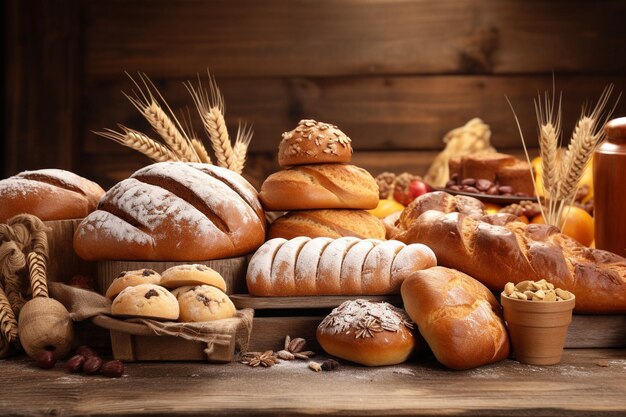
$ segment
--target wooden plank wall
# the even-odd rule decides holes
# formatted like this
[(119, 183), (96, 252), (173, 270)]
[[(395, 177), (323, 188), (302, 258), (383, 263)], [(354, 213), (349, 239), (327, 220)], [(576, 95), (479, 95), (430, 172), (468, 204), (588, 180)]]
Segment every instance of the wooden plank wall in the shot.
[[(442, 145), (441, 139), (447, 131), (478, 115), (492, 127), (494, 145), (502, 150), (519, 151), (520, 140), (504, 95), (510, 98), (522, 122), (527, 139), (534, 140), (536, 128), (532, 100), (538, 90), (550, 89), (554, 70), (558, 87), (564, 93), (564, 126), (568, 135), (584, 101), (596, 98), (606, 84), (612, 81), (618, 90), (626, 90), (626, 60), (623, 53), (626, 44), (625, 1), (583, 1), (435, 0), (413, 1), (385, 0), (330, 0), (322, 2), (306, 0), (247, 0), (154, 2), (149, 0), (63, 1), (70, 14), (50, 17), (31, 11), (43, 0), (9, 1), (14, 21), (7, 29), (16, 45), (7, 52), (21, 58), (9, 64), (8, 97), (16, 108), (8, 121), (7, 174), (51, 163), (74, 170), (109, 186), (149, 161), (133, 152), (90, 133), (120, 123), (150, 132), (145, 123), (119, 91), (133, 88), (123, 72), (147, 71), (174, 109), (192, 105), (182, 82), (210, 68), (226, 96), (227, 122), (233, 134), (239, 119), (254, 124), (255, 134), (245, 175), (257, 186), (266, 175), (277, 169), (274, 153), (283, 131), (291, 129), (300, 118), (314, 118), (335, 123), (353, 139), (356, 151), (354, 161), (375, 174), (384, 170), (423, 172)], [(36, 78), (35, 86), (45, 86), (49, 81), (27, 65), (33, 61), (40, 66), (48, 64), (58, 85), (44, 92), (61, 95), (60, 108), (50, 108), (51, 129), (38, 123), (34, 115), (50, 97), (36, 96), (21, 73)], [(31, 27), (34, 22), (59, 18), (62, 33), (70, 37), (68, 50), (51, 58), (45, 51), (48, 43), (66, 39)], [(15, 151), (23, 130), (30, 146), (36, 137), (56, 157), (50, 160), (33, 150), (27, 156)], [(72, 97), (77, 82), (79, 92), (69, 107), (63, 97)], [(58, 127), (61, 119), (75, 127), (73, 131)], [(624, 100), (618, 105), (617, 114), (626, 115)], [(21, 56), (28, 48), (37, 50), (28, 57)]]

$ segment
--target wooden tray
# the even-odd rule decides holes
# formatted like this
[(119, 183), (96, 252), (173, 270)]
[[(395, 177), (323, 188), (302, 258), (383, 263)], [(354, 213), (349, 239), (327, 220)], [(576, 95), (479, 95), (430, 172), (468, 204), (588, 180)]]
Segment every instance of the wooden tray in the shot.
[(152, 269), (160, 273), (173, 266), (185, 264), (200, 264), (205, 265), (215, 270), (221, 274), (225, 280), (227, 285), (227, 294), (242, 292), (246, 292), (245, 278), (248, 262), (246, 256), (232, 258), (203, 261), (102, 261), (97, 263), (97, 277), (98, 287), (103, 295), (111, 283), (119, 274), (122, 271), (135, 270), (145, 268)]
[(308, 309), (325, 308), (332, 309), (349, 300), (366, 299), (375, 302), (387, 302), (396, 306), (402, 306), (402, 298), (398, 295), (368, 296), (314, 296), (292, 297), (259, 297), (246, 294), (234, 294), (229, 297), (237, 308), (252, 308), (256, 310), (273, 309)]
[[(225, 363), (230, 362), (234, 359), (235, 349), (235, 342), (238, 332), (244, 332), (245, 326), (240, 326), (243, 320), (241, 316), (245, 314), (251, 318), (254, 314), (252, 310), (240, 310), (238, 318), (222, 319), (232, 325), (232, 331), (227, 334), (216, 334), (211, 347), (207, 351), (207, 343), (185, 339), (181, 337), (155, 335), (149, 327), (143, 324), (120, 320), (102, 314), (91, 319), (93, 323), (110, 331), (112, 350), (114, 358), (125, 361), (207, 361), (211, 363)], [(249, 338), (248, 333), (242, 336)]]

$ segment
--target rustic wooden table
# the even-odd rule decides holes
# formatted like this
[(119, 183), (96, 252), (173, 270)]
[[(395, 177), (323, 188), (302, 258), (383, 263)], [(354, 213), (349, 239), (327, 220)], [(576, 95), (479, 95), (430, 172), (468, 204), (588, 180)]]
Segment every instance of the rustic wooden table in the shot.
[(121, 379), (67, 374), (62, 363), (52, 370), (40, 370), (25, 358), (0, 361), (0, 415), (136, 415), (140, 414), (197, 415), (408, 415), (553, 416), (626, 415), (626, 350), (566, 349), (561, 365), (549, 367), (523, 365), (511, 360), (469, 371), (457, 372), (444, 369), (431, 358), (393, 367), (369, 368), (343, 365), (335, 371), (316, 373), (308, 369), (303, 361), (285, 362), (268, 369), (250, 368), (242, 364), (214, 365), (195, 363), (147, 363), (127, 364), (125, 376)]

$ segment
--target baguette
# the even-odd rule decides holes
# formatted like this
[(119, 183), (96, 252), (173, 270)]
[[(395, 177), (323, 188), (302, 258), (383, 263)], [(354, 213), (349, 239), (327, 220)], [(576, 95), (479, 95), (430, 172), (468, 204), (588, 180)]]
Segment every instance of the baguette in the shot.
[(438, 361), (450, 368), (458, 370), (469, 369), (502, 360), (508, 357), (510, 350), (510, 345), (500, 306), (493, 295), (486, 287), (462, 272), (442, 267), (436, 267), (417, 272), (405, 279), (401, 289), (402, 298), (406, 310), (433, 352)]
[[(575, 311), (579, 313), (626, 313), (626, 259), (610, 252), (585, 247), (573, 239), (561, 233), (555, 227), (539, 224), (527, 225), (516, 220), (515, 216), (503, 214), (486, 215), (478, 218), (474, 212), (461, 209), (454, 202), (458, 197), (427, 194), (419, 198), (408, 207), (398, 223), (400, 230), (394, 238), (406, 243), (421, 243), (430, 247), (435, 253), (440, 265), (459, 270), (475, 278), (495, 292), (500, 292), (509, 281), (516, 283), (526, 280), (538, 281), (544, 279), (558, 287), (574, 293), (576, 297)], [(442, 202), (441, 211), (433, 210), (434, 205), (427, 202), (431, 199)], [(417, 207), (428, 207), (428, 211), (420, 211)]]
[(397, 241), (363, 240), (351, 236), (337, 239), (298, 237), (290, 240), (280, 238), (272, 239), (259, 248), (250, 261), (247, 273), (247, 283), (250, 294), (258, 296), (356, 295), (377, 295), (398, 293), (403, 279), (415, 271), (431, 267), (436, 265), (436, 258), (430, 249), (423, 245), (406, 245)]

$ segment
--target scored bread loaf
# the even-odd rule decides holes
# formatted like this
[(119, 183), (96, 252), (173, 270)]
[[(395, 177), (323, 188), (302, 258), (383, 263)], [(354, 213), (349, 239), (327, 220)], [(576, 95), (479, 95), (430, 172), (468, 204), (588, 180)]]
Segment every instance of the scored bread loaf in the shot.
[(262, 185), (259, 195), (260, 200), (265, 210), (274, 211), (317, 209), (372, 209), (377, 206), (379, 199), (378, 187), (376, 181), (366, 170), (352, 165), (340, 164), (322, 164), (318, 165), (303, 165), (280, 171), (269, 176)]
[[(427, 194), (417, 199), (406, 209), (407, 213), (398, 224), (400, 231), (393, 237), (406, 243), (423, 243), (434, 251), (440, 265), (456, 269), (474, 277), (495, 292), (501, 292), (507, 282), (518, 283), (525, 280), (537, 281), (544, 279), (558, 287), (574, 293), (576, 297), (575, 312), (594, 313), (626, 313), (626, 259), (610, 252), (586, 247), (549, 225), (535, 224), (527, 225), (518, 221), (514, 215), (498, 214), (476, 217), (473, 208), (470, 213), (456, 211), (460, 206), (452, 201), (460, 198), (445, 194), (444, 198)], [(426, 200), (431, 198), (441, 202), (441, 211), (434, 210), (434, 204), (429, 204)], [(417, 207), (428, 207), (428, 211), (421, 212)]]
[(436, 265), (436, 259), (432, 251), (424, 245), (406, 245), (397, 241), (363, 240), (351, 237), (346, 237), (337, 239), (299, 237), (289, 240), (279, 238), (270, 240), (258, 249), (249, 263), (247, 274), (247, 284), (250, 294), (260, 296), (352, 295), (376, 295), (397, 293), (404, 278), (413, 272)]
[(278, 161), (280, 166), (305, 165), (311, 164), (334, 163), (343, 163), (350, 162), (353, 150), (351, 144), (351, 139), (335, 126), (333, 125), (309, 119), (304, 119), (299, 122), (297, 127), (291, 131), (283, 133), (278, 152)]
[(68, 171), (57, 169), (43, 169), (35, 171), (24, 171), (12, 177), (0, 181), (0, 223), (4, 223), (10, 218), (16, 215), (25, 213), (34, 215), (44, 221), (83, 218), (95, 209), (104, 192), (100, 186), (93, 182)]
[(385, 227), (381, 220), (364, 210), (303, 210), (290, 212), (271, 223), (268, 234), (270, 239), (279, 237), (287, 239), (303, 236), (312, 238), (317, 237), (327, 237), (336, 238), (348, 236), (363, 238), (384, 239), (386, 231)]
[(241, 176), (224, 168), (206, 164), (175, 162), (162, 162), (145, 167), (111, 188), (102, 199), (97, 210), (85, 218), (78, 227), (74, 239), (74, 247), (79, 256), (87, 260), (154, 260), (193, 261), (225, 258), (246, 254), (253, 251), (261, 245), (265, 238), (265, 218), (254, 188)]
[(435, 267), (417, 272), (406, 278), (402, 285), (401, 292), (404, 305), (407, 312), (416, 325), (439, 362), (452, 369), (465, 370), (508, 358), (510, 346), (506, 328), (502, 318), (500, 306), (491, 292), (483, 285), (469, 276), (458, 271), (442, 267)]

